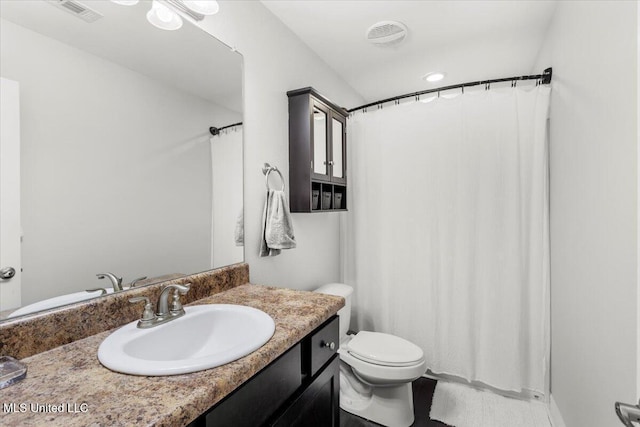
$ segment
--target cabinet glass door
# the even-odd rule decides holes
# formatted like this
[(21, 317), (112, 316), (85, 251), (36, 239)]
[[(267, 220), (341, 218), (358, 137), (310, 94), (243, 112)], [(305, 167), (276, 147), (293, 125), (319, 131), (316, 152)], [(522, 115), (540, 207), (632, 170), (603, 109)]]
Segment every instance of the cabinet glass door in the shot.
[(343, 156), (344, 146), (344, 124), (339, 120), (334, 117), (331, 119), (332, 129), (331, 135), (332, 147), (332, 156), (333, 156), (331, 164), (333, 166), (331, 174), (332, 178), (344, 178), (344, 160)]
[(328, 176), (328, 167), (327, 150), (328, 146), (327, 135), (327, 113), (316, 106), (314, 106), (313, 111), (313, 172), (316, 174)]
[(341, 117), (332, 117), (332, 158), (330, 163), (332, 166), (332, 170), (331, 174), (333, 182), (346, 182), (345, 173), (345, 123)]

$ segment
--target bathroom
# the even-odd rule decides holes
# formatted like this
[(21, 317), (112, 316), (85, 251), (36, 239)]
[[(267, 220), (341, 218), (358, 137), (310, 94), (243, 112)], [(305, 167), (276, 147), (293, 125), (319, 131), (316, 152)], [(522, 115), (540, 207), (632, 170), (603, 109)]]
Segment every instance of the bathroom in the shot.
[[(278, 167), (288, 186), (290, 180), (288, 91), (310, 86), (341, 107), (350, 108), (397, 95), (464, 82), (539, 73), (552, 66), (549, 148), (550, 188), (550, 409), (553, 426), (621, 426), (614, 409), (615, 401), (636, 405), (640, 396), (640, 293), (638, 289), (638, 130), (637, 71), (638, 9), (636, 1), (553, 1), (531, 20), (536, 25), (523, 26), (513, 17), (526, 18), (536, 2), (517, 1), (501, 2), (299, 2), (219, 1), (220, 11), (195, 24), (241, 55), (242, 117), (232, 114), (209, 126), (224, 126), (243, 121), (244, 261), (250, 270), (250, 283), (307, 291), (329, 283), (347, 283), (355, 287), (355, 311), (358, 295), (367, 293), (367, 284), (354, 282), (348, 276), (349, 218), (358, 208), (350, 197), (347, 213), (291, 213), (297, 246), (274, 257), (259, 257), (259, 250), (265, 193), (264, 162)], [(385, 19), (408, 23), (408, 35), (404, 45), (389, 49), (364, 44), (367, 27)], [(360, 43), (376, 59), (363, 75), (346, 74), (350, 64), (331, 63), (331, 53)], [(438, 29), (452, 38), (426, 42), (427, 58), (401, 54), (409, 49), (421, 49), (414, 44), (421, 25)], [(432, 86), (420, 78), (431, 70), (447, 73), (446, 79)], [(502, 17), (504, 26), (469, 25), (495, 14)], [(105, 208), (125, 212), (129, 207), (114, 195), (114, 200), (104, 200)], [(148, 273), (144, 270), (120, 273), (129, 281)], [(176, 32), (158, 32), (158, 37), (168, 44)], [(0, 390), (3, 399), (17, 387), (20, 383)], [(462, 12), (478, 6), (477, 19)], [(85, 287), (104, 287), (104, 282), (95, 279)], [(358, 316), (354, 314), (351, 328), (358, 331)], [(527, 56), (512, 55), (513, 49), (527, 51)], [(176, 203), (172, 195), (166, 196), (167, 206)], [(202, 268), (178, 272), (190, 274), (206, 270)], [(38, 403), (62, 403), (50, 398)], [(136, 306), (133, 314), (139, 316), (143, 308)], [(277, 176), (270, 177), (271, 185), (278, 184)], [(489, 58), (481, 55), (493, 51), (497, 54)], [(96, 168), (102, 166), (96, 152)], [(472, 26), (479, 34), (463, 29)], [(143, 2), (135, 7), (148, 8)]]

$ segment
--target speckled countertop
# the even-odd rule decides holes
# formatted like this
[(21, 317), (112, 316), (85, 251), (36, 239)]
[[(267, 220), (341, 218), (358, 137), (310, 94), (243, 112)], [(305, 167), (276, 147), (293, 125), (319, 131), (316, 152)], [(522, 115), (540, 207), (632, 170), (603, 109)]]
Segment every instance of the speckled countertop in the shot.
[[(97, 351), (100, 344), (112, 331), (105, 332), (23, 359), (28, 367), (27, 379), (0, 391), (0, 423), (4, 426), (34, 426), (51, 425), (76, 426), (185, 426), (267, 365), (338, 311), (344, 304), (343, 298), (308, 292), (246, 284), (200, 300), (193, 304), (227, 303), (247, 305), (263, 310), (275, 319), (276, 327), (273, 337), (260, 349), (241, 359), (219, 367), (190, 374), (162, 377), (132, 376), (113, 372), (103, 367), (97, 359)], [(38, 411), (32, 412), (32, 404), (43, 405), (51, 412)], [(15, 413), (7, 412), (6, 405), (15, 404)], [(21, 413), (19, 404), (25, 404), (26, 411)], [(52, 412), (61, 407), (64, 412)]]

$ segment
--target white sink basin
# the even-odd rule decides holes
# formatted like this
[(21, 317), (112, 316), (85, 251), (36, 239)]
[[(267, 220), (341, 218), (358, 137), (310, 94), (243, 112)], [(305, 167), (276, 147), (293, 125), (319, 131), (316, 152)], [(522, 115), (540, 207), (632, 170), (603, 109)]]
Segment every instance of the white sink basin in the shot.
[[(11, 318), (57, 307), (94, 298), (101, 296), (101, 291), (92, 291), (94, 292), (82, 291), (68, 294), (47, 299), (25, 306), (11, 313), (7, 318)], [(108, 295), (113, 293), (113, 289), (106, 289)]]
[(275, 323), (269, 315), (258, 309), (239, 305), (213, 304), (184, 307), (187, 314), (179, 318), (149, 329), (137, 329), (137, 321), (127, 324), (110, 335), (101, 344), (98, 351), (98, 358), (103, 365), (112, 370), (133, 375), (159, 376), (189, 373), (216, 367), (241, 358), (263, 346), (274, 335)]

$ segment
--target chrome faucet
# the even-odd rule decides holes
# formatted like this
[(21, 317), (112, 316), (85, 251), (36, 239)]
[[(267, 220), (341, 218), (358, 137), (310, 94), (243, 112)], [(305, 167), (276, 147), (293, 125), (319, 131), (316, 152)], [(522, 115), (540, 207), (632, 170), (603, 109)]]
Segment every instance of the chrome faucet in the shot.
[(132, 288), (136, 286), (138, 282), (142, 281), (147, 279), (147, 276), (144, 276), (133, 280), (129, 285), (130, 288)]
[[(145, 306), (143, 314), (137, 325), (138, 328), (151, 328), (178, 318), (186, 314), (180, 300), (180, 295), (184, 295), (190, 290), (190, 284), (180, 285), (176, 284), (172, 284), (165, 287), (162, 291), (158, 300), (156, 313), (153, 312), (152, 304), (147, 297), (138, 297), (130, 299), (129, 302), (134, 303), (141, 302), (145, 302)], [(169, 294), (172, 293), (171, 305), (169, 308)]]
[(105, 277), (109, 278), (112, 284), (114, 292), (118, 292), (123, 290), (122, 283), (123, 278), (119, 277), (118, 277), (111, 273), (100, 273), (96, 275), (99, 279), (104, 279)]
[[(184, 314), (184, 310), (180, 301), (179, 295), (184, 295), (190, 290), (190, 284), (184, 285), (172, 284), (165, 287), (160, 294), (157, 305), (156, 316), (160, 318), (168, 316), (180, 316)], [(169, 311), (168, 302), (169, 293), (174, 289), (171, 305), (171, 309)]]

